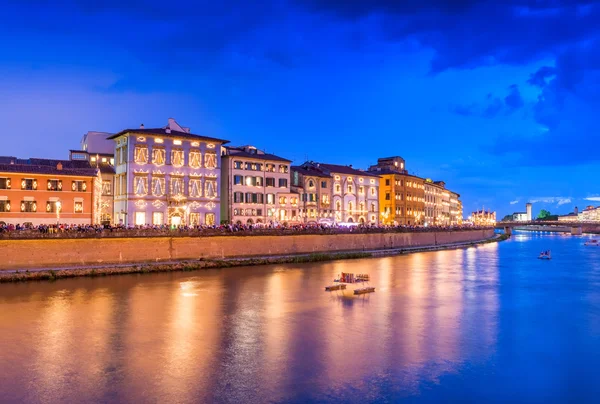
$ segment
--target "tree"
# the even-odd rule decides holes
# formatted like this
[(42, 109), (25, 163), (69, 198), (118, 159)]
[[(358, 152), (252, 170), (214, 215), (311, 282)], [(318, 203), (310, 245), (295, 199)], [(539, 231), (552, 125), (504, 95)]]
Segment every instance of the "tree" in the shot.
[(503, 221), (512, 221), (513, 219), (513, 215), (512, 215), (508, 214), (510, 215), (505, 215), (502, 220)]
[(540, 219), (547, 219), (551, 216), (552, 216), (550, 212), (544, 209), (542, 209), (539, 213), (537, 218)]

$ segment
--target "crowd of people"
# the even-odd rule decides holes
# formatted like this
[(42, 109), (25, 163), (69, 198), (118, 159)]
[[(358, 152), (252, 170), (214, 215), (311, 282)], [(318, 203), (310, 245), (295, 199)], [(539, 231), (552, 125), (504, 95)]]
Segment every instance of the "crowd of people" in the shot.
[(394, 225), (365, 225), (347, 226), (319, 224), (300, 224), (288, 225), (272, 223), (268, 224), (243, 224), (199, 225), (195, 226), (187, 225), (174, 226), (164, 225), (137, 225), (133, 226), (115, 225), (88, 225), (63, 223), (59, 224), (47, 224), (38, 226), (0, 223), (0, 234), (7, 233), (24, 232), (30, 235), (38, 233), (43, 234), (69, 233), (102, 234), (116, 232), (120, 234), (126, 233), (133, 235), (153, 233), (161, 235), (174, 232), (196, 234), (196, 233), (215, 234), (230, 233), (259, 234), (276, 232), (281, 233), (359, 233), (382, 232), (417, 232), (440, 231), (452, 231), (468, 229), (484, 229), (485, 227), (470, 225), (472, 224), (444, 226)]

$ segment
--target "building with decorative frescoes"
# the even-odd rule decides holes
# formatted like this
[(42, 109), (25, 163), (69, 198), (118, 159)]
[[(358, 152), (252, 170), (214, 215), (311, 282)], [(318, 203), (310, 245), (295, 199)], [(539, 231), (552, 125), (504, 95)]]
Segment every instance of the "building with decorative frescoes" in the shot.
[(229, 141), (190, 133), (190, 128), (181, 127), (174, 119), (170, 118), (167, 126), (160, 128), (151, 128), (126, 129), (109, 137), (115, 144), (114, 220), (117, 224), (130, 225), (218, 225), (221, 220), (220, 213), (221, 177), (221, 146)]

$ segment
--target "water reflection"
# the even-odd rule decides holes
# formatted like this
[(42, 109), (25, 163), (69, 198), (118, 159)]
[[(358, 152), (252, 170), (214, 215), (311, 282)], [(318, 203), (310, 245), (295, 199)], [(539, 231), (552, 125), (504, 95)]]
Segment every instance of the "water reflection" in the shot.
[[(424, 384), (439, 382), (442, 376), (459, 373), (465, 363), (485, 363), (494, 354), (498, 336), (499, 245), (491, 244), (482, 247), (375, 259), (343, 261), (322, 264), (242, 268), (184, 274), (160, 274), (98, 279), (71, 279), (52, 284), (2, 285), (3, 294), (0, 301), (4, 316), (0, 337), (2, 349), (21, 334), (35, 341), (29, 350), (21, 350), (15, 355), (3, 355), (0, 361), (0, 382), (9, 397), (34, 401), (80, 401), (82, 396), (92, 401), (256, 402), (275, 401), (331, 401), (335, 397), (351, 401), (356, 393), (369, 401), (418, 395)], [(353, 296), (352, 291), (325, 293), (322, 288), (341, 272), (370, 273), (375, 295)], [(16, 369), (17, 378), (5, 369)]]

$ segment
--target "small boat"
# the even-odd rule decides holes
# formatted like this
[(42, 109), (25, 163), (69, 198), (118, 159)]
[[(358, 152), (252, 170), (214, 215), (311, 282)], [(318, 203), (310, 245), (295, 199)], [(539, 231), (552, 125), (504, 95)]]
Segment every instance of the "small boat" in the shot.
[(588, 241), (587, 241), (583, 244), (586, 246), (600, 246), (600, 244), (597, 239), (593, 239)]
[(354, 290), (354, 294), (357, 295), (369, 293), (375, 292), (375, 287), (372, 287), (368, 286), (368, 287), (359, 288)]
[(539, 256), (538, 255), (538, 259), (549, 260), (551, 259), (551, 251), (549, 250), (547, 251), (541, 252)]
[(325, 292), (326, 291), (345, 290), (347, 285), (346, 284), (338, 283), (338, 284), (326, 286), (325, 288)]

